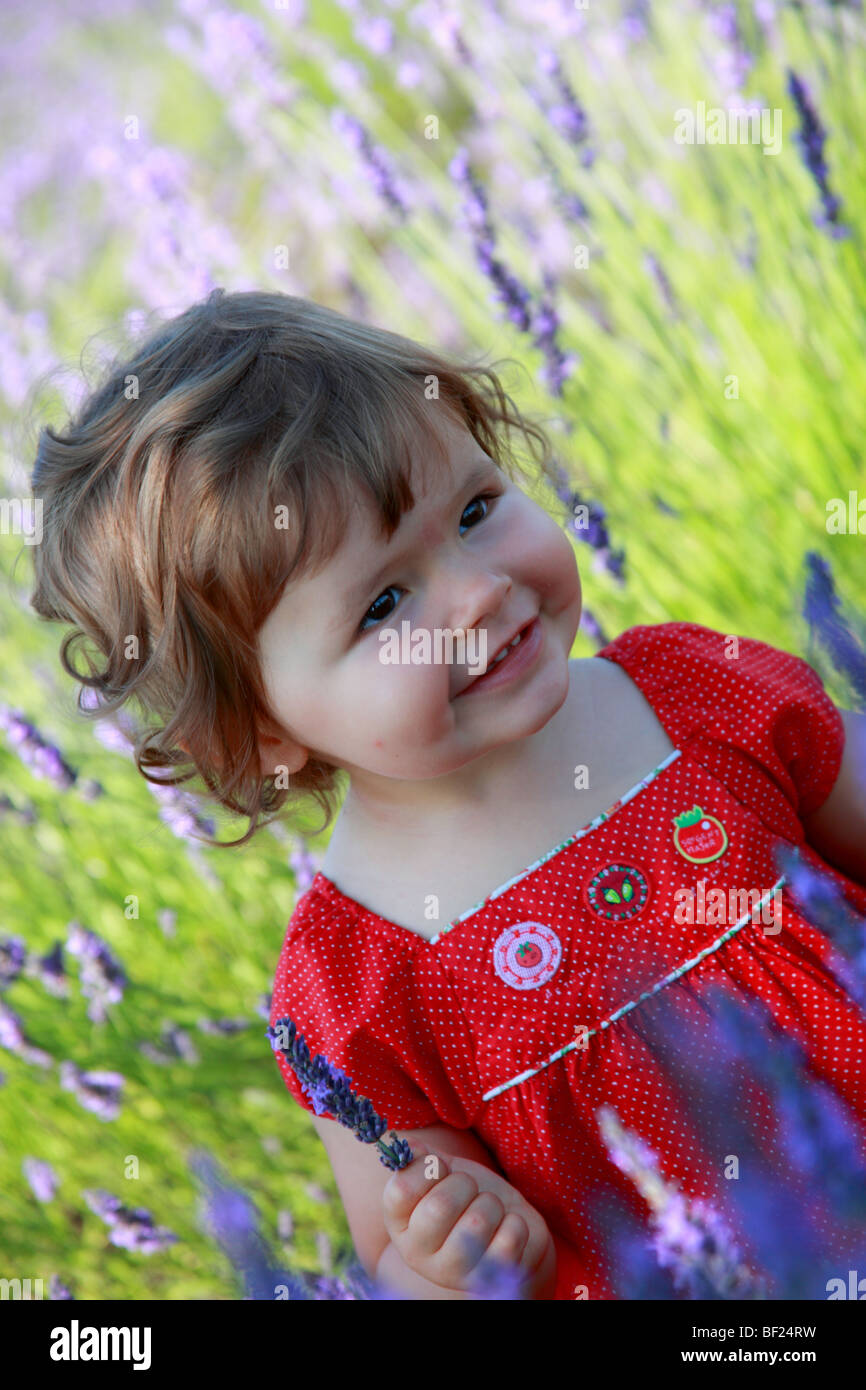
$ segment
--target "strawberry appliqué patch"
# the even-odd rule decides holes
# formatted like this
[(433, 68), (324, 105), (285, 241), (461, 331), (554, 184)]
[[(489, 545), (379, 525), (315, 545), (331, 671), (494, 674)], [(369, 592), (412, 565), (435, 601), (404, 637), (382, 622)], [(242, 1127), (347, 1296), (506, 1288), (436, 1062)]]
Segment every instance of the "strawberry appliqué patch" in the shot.
[(675, 828), (673, 838), (674, 844), (679, 853), (691, 862), (701, 864), (711, 862), (719, 858), (726, 850), (729, 842), (724, 826), (717, 818), (706, 812), (697, 804), (672, 818)]
[(558, 969), (562, 956), (561, 943), (556, 933), (548, 925), (532, 922), (525, 922), (507, 928), (499, 937), (494, 946), (493, 959), (494, 969), (503, 982), (518, 990), (525, 990), (537, 988), (547, 982)]

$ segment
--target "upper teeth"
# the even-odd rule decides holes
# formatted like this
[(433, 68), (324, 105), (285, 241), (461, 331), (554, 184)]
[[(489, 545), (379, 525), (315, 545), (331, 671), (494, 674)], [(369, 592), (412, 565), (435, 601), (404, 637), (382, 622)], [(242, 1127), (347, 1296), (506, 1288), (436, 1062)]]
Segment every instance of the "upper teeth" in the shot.
[(507, 655), (508, 651), (517, 645), (521, 639), (522, 634), (520, 633), (490, 662), (491, 666), (503, 660), (506, 655)]

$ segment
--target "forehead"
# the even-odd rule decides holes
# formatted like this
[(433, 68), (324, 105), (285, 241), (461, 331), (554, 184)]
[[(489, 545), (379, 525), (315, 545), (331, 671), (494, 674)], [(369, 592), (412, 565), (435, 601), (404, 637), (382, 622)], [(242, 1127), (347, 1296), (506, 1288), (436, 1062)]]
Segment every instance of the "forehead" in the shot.
[(466, 426), (454, 421), (443, 412), (443, 421), (438, 424), (438, 437), (433, 431), (414, 437), (410, 450), (410, 483), (416, 504), (400, 518), (398, 528), (389, 539), (382, 533), (380, 519), (372, 500), (361, 488), (355, 489), (350, 497), (346, 533), (331, 558), (318, 573), (300, 582), (321, 593), (335, 585), (343, 588), (379, 562), (387, 562), (389, 556), (403, 552), (411, 535), (411, 545), (432, 546), (441, 538), (444, 508), (464, 481), (485, 465), (488, 471), (496, 467)]

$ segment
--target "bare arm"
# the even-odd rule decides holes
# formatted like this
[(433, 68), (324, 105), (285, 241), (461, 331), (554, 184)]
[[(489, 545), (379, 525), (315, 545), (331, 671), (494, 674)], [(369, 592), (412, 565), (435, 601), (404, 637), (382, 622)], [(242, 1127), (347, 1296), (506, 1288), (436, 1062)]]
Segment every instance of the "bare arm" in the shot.
[(866, 885), (866, 714), (840, 709), (840, 714), (845, 729), (846, 741), (838, 778), (824, 805), (802, 821), (808, 843), (826, 860), (856, 882)]

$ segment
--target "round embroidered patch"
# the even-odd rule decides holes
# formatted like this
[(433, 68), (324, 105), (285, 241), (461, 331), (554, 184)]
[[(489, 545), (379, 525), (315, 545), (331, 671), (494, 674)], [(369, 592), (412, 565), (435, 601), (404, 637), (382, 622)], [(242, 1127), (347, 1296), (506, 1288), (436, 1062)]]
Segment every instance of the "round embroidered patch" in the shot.
[(649, 884), (647, 874), (635, 865), (612, 863), (597, 871), (584, 889), (584, 900), (597, 915), (616, 921), (628, 920), (638, 914), (647, 903), (649, 895)]
[(562, 951), (558, 936), (550, 927), (534, 922), (525, 922), (507, 928), (498, 938), (494, 946), (493, 957), (494, 968), (497, 974), (505, 983), (518, 990), (535, 989), (546, 982), (554, 975), (561, 961)]
[(673, 817), (675, 828), (673, 839), (675, 847), (681, 855), (691, 862), (702, 864), (717, 860), (725, 851), (729, 842), (724, 826), (716, 817), (704, 812), (700, 806), (695, 806)]

